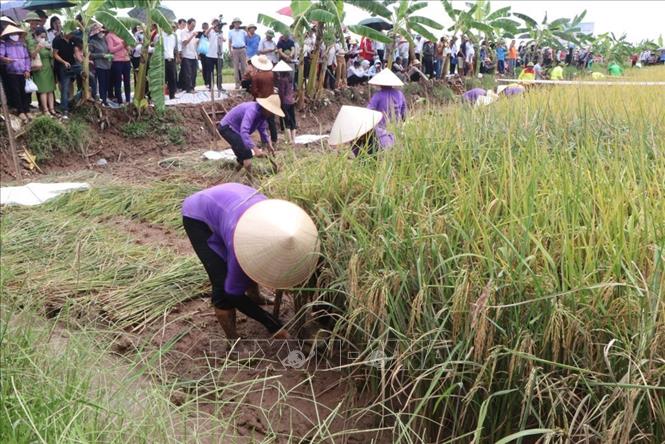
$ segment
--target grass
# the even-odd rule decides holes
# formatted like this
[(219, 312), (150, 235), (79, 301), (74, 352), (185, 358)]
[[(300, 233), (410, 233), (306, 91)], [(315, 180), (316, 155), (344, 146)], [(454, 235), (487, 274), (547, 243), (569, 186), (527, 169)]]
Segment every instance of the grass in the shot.
[(88, 139), (85, 133), (85, 125), (77, 119), (73, 119), (66, 125), (51, 117), (47, 116), (37, 116), (30, 124), (27, 128), (26, 135), (26, 142), (29, 149), (36, 157), (37, 162), (53, 158), (60, 153), (66, 153), (76, 150), (82, 153), (87, 149)]
[[(427, 108), (410, 117), (398, 134), (397, 147), (378, 156), (349, 160), (346, 152), (282, 154), (283, 171), (264, 182), (262, 190), (271, 196), (291, 199), (306, 208), (320, 228), (324, 263), (318, 275), (318, 297), (332, 307), (333, 336), (345, 339), (360, 356), (346, 368), (373, 401), (354, 415), (372, 411), (385, 419), (375, 427), (389, 429), (393, 443), (535, 441), (665, 442), (665, 307), (662, 300), (665, 293), (665, 92), (652, 87), (535, 88), (519, 98), (502, 99), (488, 107)], [(95, 357), (109, 351), (96, 338), (152, 323), (179, 302), (205, 290), (206, 278), (196, 259), (134, 242), (114, 224), (114, 217), (142, 220), (179, 230), (181, 199), (199, 188), (191, 183), (155, 182), (140, 187), (105, 183), (88, 192), (69, 194), (41, 207), (3, 210), (0, 278), (3, 294), (1, 388), (5, 402), (0, 423), (1, 441), (163, 441), (191, 427), (170, 416), (196, 412), (203, 393), (214, 393), (215, 437), (229, 433), (225, 404), (271, 383), (270, 376), (258, 375), (246, 388), (225, 383), (224, 367), (211, 366), (205, 378), (196, 381), (150, 382), (147, 391), (130, 391), (143, 402), (137, 412), (116, 407), (125, 396), (112, 397), (94, 381)], [(86, 326), (88, 312), (101, 317), (106, 332), (81, 331), (59, 361), (49, 345), (53, 324), (34, 315), (44, 305), (59, 310), (61, 322)], [(312, 442), (332, 440), (331, 415), (323, 414), (311, 430)], [(627, 78), (662, 80), (665, 69), (628, 70)], [(164, 404), (170, 389), (190, 392), (182, 409)], [(135, 373), (124, 370), (122, 378), (102, 364), (99, 372), (129, 387)], [(265, 442), (279, 438), (298, 443), (298, 437), (269, 429)], [(384, 366), (366, 365), (377, 350), (385, 354)], [(157, 373), (146, 356), (133, 358)]]

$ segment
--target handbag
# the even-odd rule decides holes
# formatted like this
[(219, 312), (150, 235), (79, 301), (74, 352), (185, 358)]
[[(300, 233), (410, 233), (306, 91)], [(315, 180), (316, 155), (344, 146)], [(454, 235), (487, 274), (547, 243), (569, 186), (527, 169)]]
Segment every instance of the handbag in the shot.
[(30, 78), (25, 81), (25, 89), (24, 87), (25, 93), (26, 93), (30, 94), (38, 91), (38, 88), (34, 81)]
[(31, 71), (39, 71), (43, 66), (43, 65), (40, 54), (38, 52), (35, 57), (31, 59)]

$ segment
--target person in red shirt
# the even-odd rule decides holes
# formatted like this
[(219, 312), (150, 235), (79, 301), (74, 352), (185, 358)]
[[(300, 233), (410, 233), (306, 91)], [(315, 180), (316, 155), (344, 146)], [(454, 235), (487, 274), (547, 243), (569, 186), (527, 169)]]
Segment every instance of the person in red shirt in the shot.
[(371, 39), (366, 37), (362, 37), (360, 44), (360, 56), (361, 58), (370, 62), (373, 62), (375, 53), (373, 44)]

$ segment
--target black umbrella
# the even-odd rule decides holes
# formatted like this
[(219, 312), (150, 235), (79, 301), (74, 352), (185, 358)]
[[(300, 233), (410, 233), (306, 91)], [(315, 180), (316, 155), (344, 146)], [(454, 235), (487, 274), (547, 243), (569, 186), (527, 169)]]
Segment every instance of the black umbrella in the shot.
[(386, 31), (392, 29), (392, 24), (381, 18), (377, 17), (370, 17), (359, 22), (358, 25), (365, 26), (374, 29), (378, 31)]
[[(138, 20), (144, 23), (146, 22), (147, 17), (145, 8), (135, 7), (128, 12), (129, 16)], [(172, 21), (176, 21), (176, 16), (174, 12), (170, 9), (165, 7), (159, 6), (157, 8), (167, 20)]]

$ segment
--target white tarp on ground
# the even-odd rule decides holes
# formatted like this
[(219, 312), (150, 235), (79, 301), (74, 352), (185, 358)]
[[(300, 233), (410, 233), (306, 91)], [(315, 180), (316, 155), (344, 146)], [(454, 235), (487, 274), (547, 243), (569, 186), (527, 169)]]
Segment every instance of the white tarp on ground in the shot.
[(475, 104), (477, 106), (485, 106), (490, 105), (490, 104), (495, 102), (498, 98), (498, 96), (492, 95), (489, 95), (485, 96), (479, 96), (476, 101)]
[(0, 204), (5, 205), (22, 205), (31, 206), (43, 203), (63, 193), (76, 190), (88, 189), (91, 187), (86, 183), (30, 183), (23, 186), (0, 187)]
[(211, 150), (203, 153), (203, 157), (208, 160), (219, 160), (235, 162), (236, 161), (236, 157), (232, 149), (227, 149), (223, 151), (217, 151)]
[[(211, 102), (211, 95), (209, 90), (204, 86), (197, 86), (194, 93), (179, 92), (174, 99), (165, 98), (165, 105), (170, 106), (184, 104), (195, 104)], [(226, 84), (222, 84), (222, 92), (215, 90), (215, 100), (223, 100), (229, 97), (227, 91), (235, 90), (235, 84), (232, 83)]]
[(296, 144), (306, 144), (318, 141), (328, 137), (328, 135), (317, 135), (303, 134), (305, 135), (296, 136), (295, 141)]

